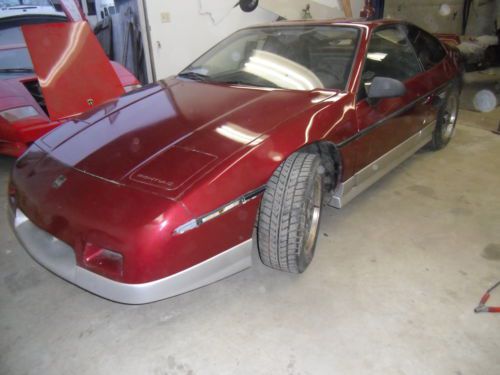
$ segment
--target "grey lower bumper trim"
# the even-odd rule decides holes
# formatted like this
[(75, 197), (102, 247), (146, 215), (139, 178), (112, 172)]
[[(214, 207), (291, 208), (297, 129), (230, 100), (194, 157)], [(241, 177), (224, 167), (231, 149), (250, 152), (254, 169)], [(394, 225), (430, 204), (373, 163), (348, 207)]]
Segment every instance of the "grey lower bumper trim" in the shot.
[(337, 208), (341, 208), (362, 192), (372, 185), (402, 162), (411, 156), (431, 140), (435, 125), (434, 121), (399, 145), (365, 167), (359, 171), (353, 176), (344, 182), (337, 185), (330, 200), (329, 205)]
[(151, 282), (140, 284), (131, 284), (121, 283), (104, 277), (77, 266), (73, 249), (68, 245), (39, 228), (33, 223), (19, 210), (9, 212), (9, 218), (16, 235), (31, 256), (42, 265), (54, 273), (72, 283), (97, 295), (113, 301), (129, 304), (142, 304), (156, 301), (184, 293), (217, 281), (251, 266), (252, 239), (247, 240), (207, 260), (171, 276)]

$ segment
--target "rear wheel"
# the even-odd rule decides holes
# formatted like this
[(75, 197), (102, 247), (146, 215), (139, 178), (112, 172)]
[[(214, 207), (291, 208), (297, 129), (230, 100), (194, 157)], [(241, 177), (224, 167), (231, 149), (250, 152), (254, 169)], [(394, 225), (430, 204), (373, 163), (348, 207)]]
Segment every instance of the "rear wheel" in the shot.
[(320, 221), (323, 195), (323, 169), (320, 156), (316, 154), (298, 152), (293, 154), (277, 168), (267, 185), (262, 201), (259, 213), (257, 232), (259, 253), (261, 259), (264, 264), (272, 268), (293, 273), (300, 273), (304, 271), (313, 259)]
[(431, 149), (438, 150), (444, 148), (449, 142), (453, 136), (458, 115), (459, 105), (459, 98), (460, 94), (459, 89), (455, 84), (450, 90), (446, 97), (445, 101), (439, 110), (437, 116), (436, 127), (433, 134), (433, 138), (431, 144)]

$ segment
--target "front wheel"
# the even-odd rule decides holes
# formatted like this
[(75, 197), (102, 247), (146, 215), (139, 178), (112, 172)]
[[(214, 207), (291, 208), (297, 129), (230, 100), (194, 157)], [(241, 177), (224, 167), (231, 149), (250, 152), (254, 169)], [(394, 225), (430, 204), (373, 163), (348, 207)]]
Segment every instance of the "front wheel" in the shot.
[(319, 155), (310, 153), (296, 152), (281, 164), (274, 173), (267, 185), (261, 204), (258, 221), (257, 232), (259, 254), (263, 263), (271, 268), (294, 273), (300, 273), (304, 271), (313, 259), (319, 227), (323, 196), (323, 173), (324, 169), (321, 164), (321, 159)]
[(459, 89), (455, 84), (447, 94), (445, 101), (438, 111), (436, 125), (431, 143), (431, 148), (434, 150), (438, 150), (444, 148), (450, 141), (455, 131), (455, 128), (458, 115), (459, 105), (459, 98), (460, 94)]

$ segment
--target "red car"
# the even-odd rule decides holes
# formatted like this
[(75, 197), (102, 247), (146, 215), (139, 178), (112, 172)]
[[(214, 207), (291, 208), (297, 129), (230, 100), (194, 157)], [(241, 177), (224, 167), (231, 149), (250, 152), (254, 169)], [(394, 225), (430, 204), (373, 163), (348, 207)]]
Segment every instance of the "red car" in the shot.
[[(119, 64), (108, 60), (87, 24), (61, 23), (53, 23), (64, 21), (65, 17), (54, 15), (50, 17), (29, 15), (28, 17), (15, 17), (14, 21), (10, 19), (0, 19), (0, 154), (17, 157), (25, 151), (28, 145), (65, 121), (89, 109), (89, 104), (78, 99), (78, 97), (93, 98), (92, 105), (100, 104), (138, 86), (139, 82), (128, 70)], [(66, 36), (66, 29), (75, 29), (78, 24), (85, 39), (81, 50), (74, 52), (80, 56), (74, 59), (69, 59), (63, 64), (58, 64), (53, 49), (47, 47), (47, 43), (61, 43), (61, 34)], [(41, 21), (53, 24), (31, 26), (31, 43), (26, 46), (20, 26)], [(53, 68), (65, 73), (51, 82), (38, 79)], [(71, 70), (79, 72), (77, 77), (71, 75)]]
[(393, 21), (339, 21), (287, 22), (243, 29), (225, 39), (176, 76), (125, 95), (87, 113), (38, 140), (14, 165), (9, 191), (11, 220), (15, 233), (31, 255), (45, 267), (69, 281), (100, 296), (123, 303), (139, 304), (158, 300), (197, 288), (249, 267), (254, 242), (263, 263), (278, 270), (302, 273), (313, 259), (322, 205), (327, 202), (338, 209), (423, 145), (440, 150), (452, 139), (457, 115), (460, 81), (458, 53), (414, 25)]

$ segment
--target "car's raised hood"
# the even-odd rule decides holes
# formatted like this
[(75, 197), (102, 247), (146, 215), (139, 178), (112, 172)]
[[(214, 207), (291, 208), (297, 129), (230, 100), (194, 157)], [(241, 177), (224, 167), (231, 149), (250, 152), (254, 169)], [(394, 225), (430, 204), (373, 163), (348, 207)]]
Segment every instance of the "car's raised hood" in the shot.
[(21, 27), (45, 101), (51, 120), (57, 120), (79, 114), (120, 95), (125, 92), (115, 71), (87, 22), (69, 22), (29, 25), (25, 25)]
[(74, 168), (104, 179), (128, 185), (152, 186), (171, 198), (177, 196), (189, 182), (209, 167), (213, 166), (282, 122), (313, 105), (314, 93), (235, 87), (172, 78), (130, 93), (87, 114), (78, 122), (62, 126), (42, 139), (42, 145), (49, 148), (53, 157)]

